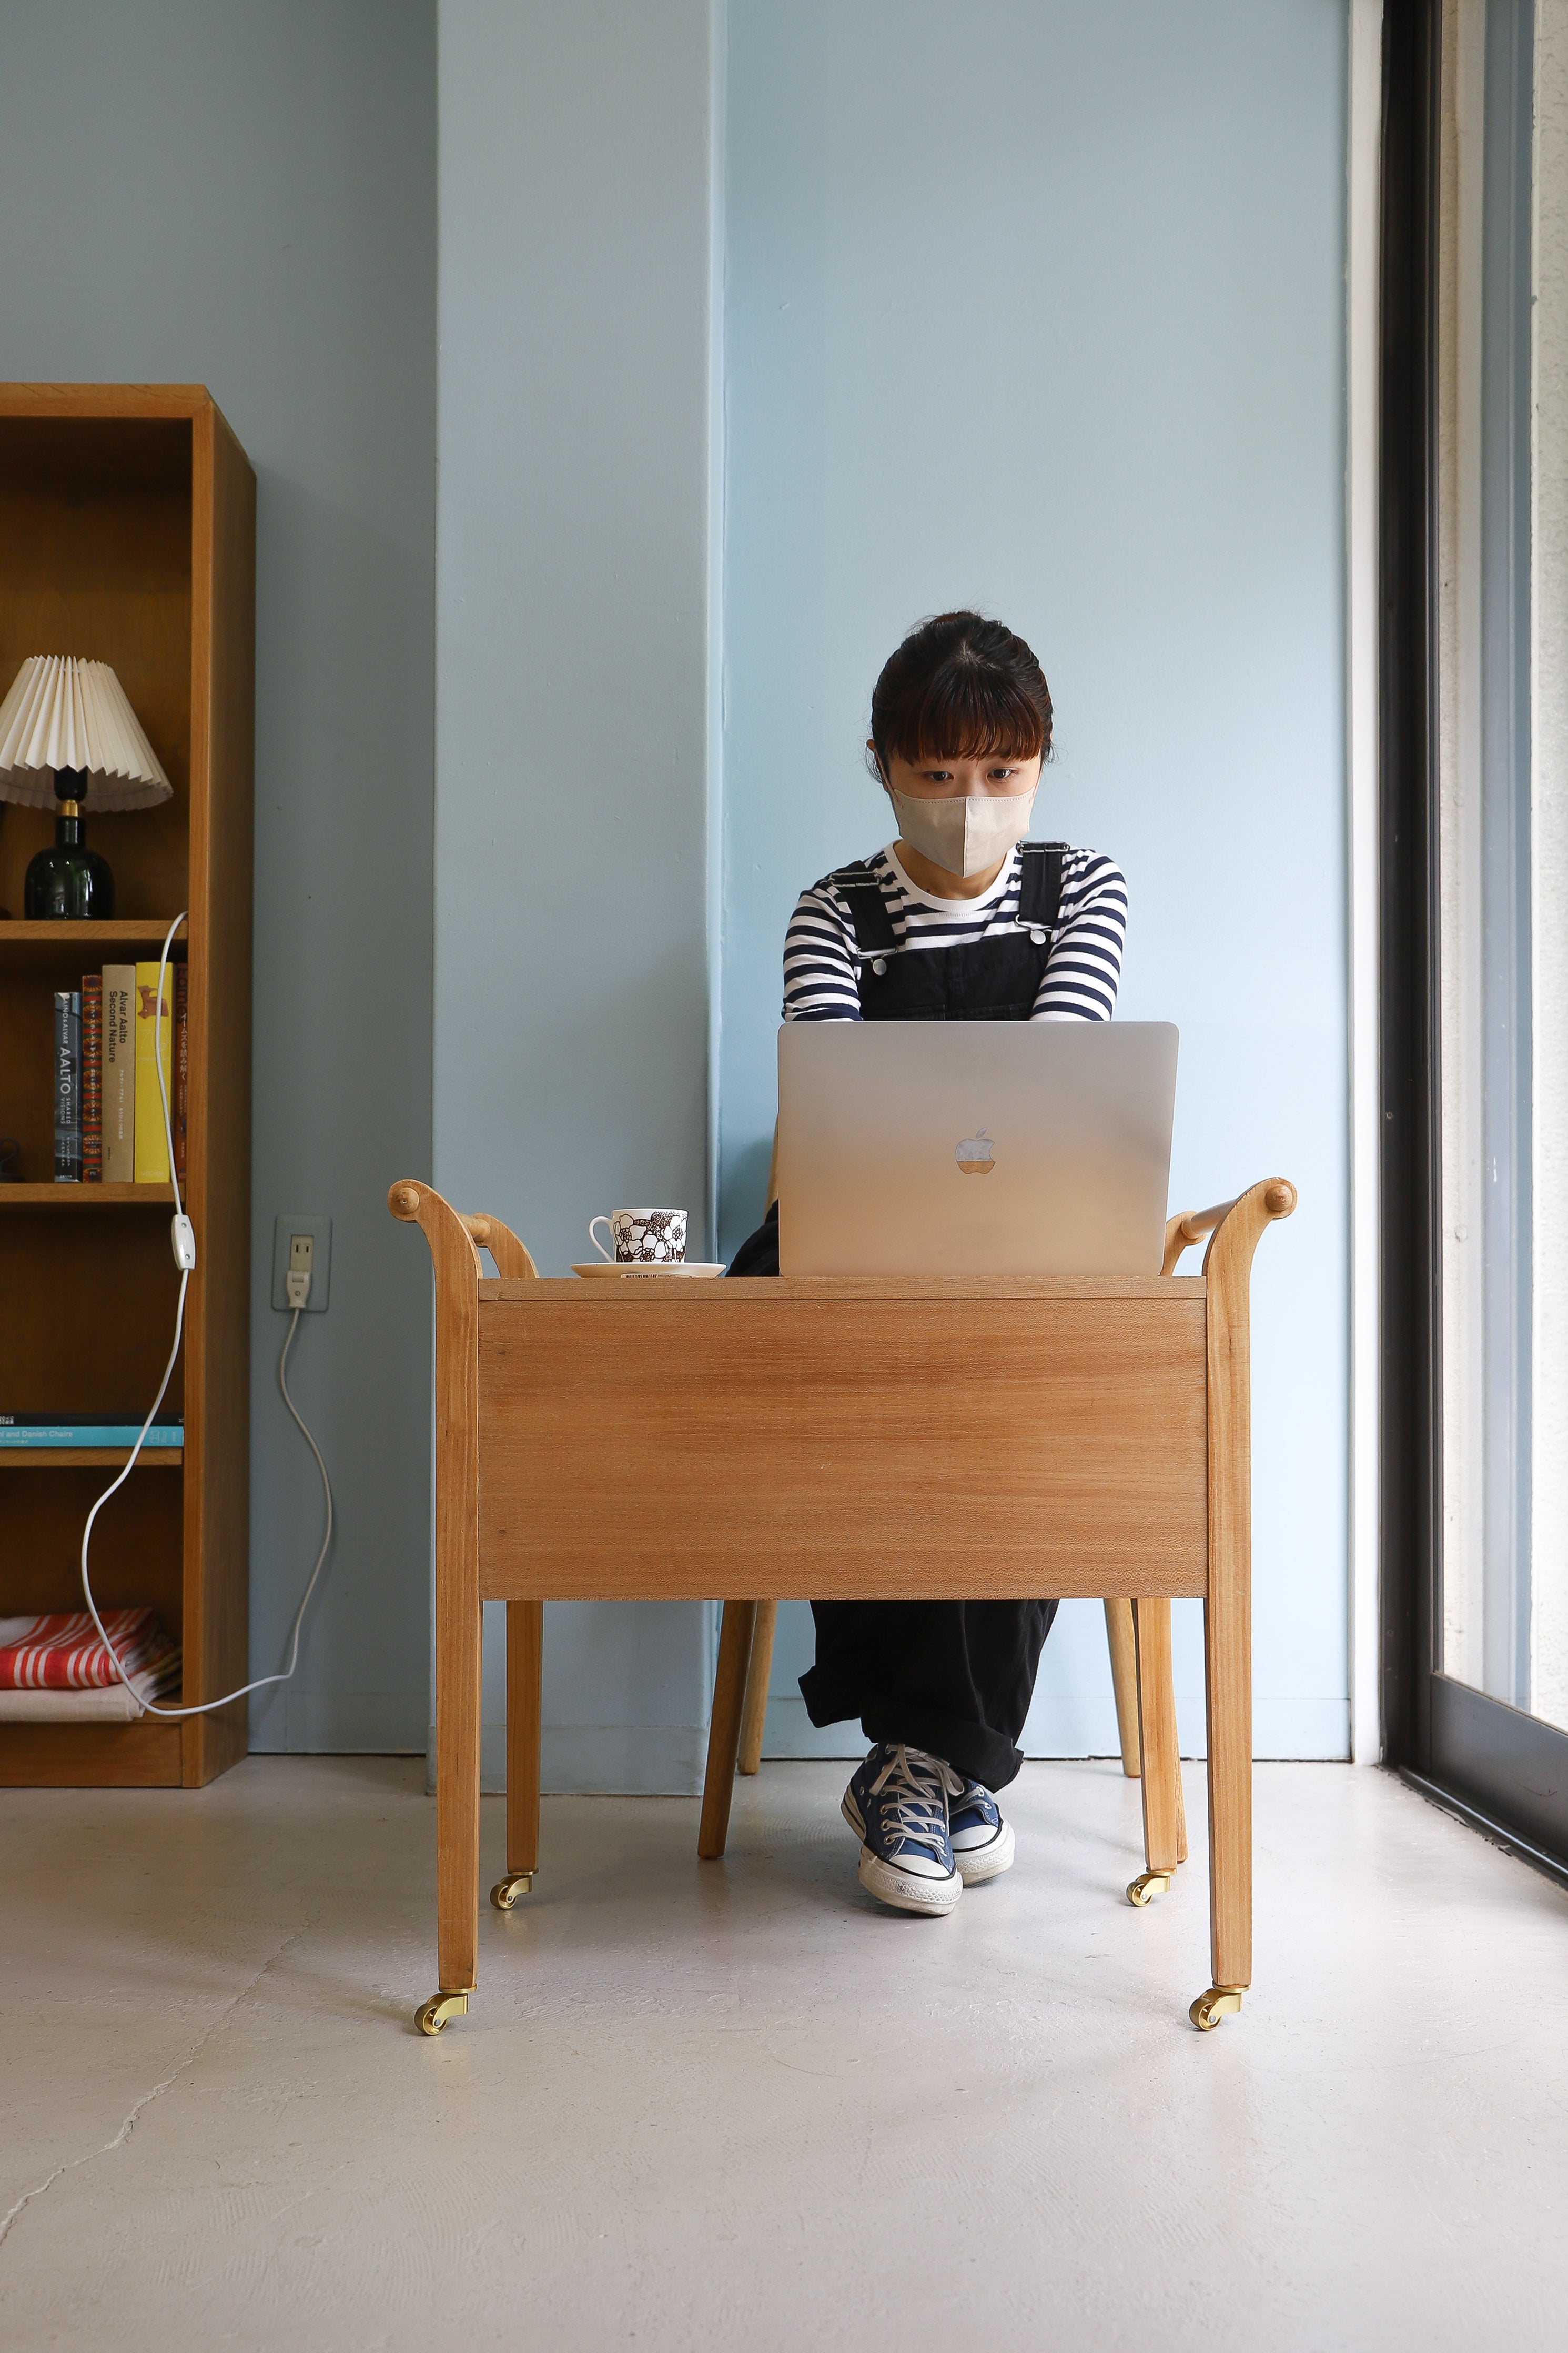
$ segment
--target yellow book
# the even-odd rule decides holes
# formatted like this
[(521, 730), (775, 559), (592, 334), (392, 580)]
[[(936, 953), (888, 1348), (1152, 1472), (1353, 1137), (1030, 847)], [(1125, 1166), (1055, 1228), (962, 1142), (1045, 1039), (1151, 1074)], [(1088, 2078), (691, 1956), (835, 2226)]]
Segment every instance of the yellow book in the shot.
[(159, 1013), (159, 963), (154, 960), (135, 965), (135, 1055), (134, 1182), (168, 1184), (170, 1176), (167, 1143), (154, 1052), (154, 1032), (173, 1113), (174, 967), (164, 968), (162, 1009)]
[(116, 964), (102, 966), (102, 1044), (101, 1048), (102, 1176), (105, 1183), (134, 1182), (134, 1044), (135, 965)]

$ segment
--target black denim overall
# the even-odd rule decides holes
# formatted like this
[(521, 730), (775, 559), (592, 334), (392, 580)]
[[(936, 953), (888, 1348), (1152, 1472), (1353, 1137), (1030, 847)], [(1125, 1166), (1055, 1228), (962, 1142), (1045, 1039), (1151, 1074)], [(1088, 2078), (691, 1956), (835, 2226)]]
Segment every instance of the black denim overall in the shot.
[[(1058, 1608), (1057, 1601), (813, 1601), (817, 1662), (799, 1682), (809, 1716), (818, 1727), (858, 1716), (869, 1741), (903, 1741), (944, 1758), (953, 1768), (996, 1790), (1015, 1778), (1024, 1759), (1016, 1744), (1027, 1714), (1042, 1647)], [(863, 860), (830, 878), (848, 902), (856, 934), (857, 982), (864, 1020), (1026, 1020), (1032, 1013), (1058, 920), (1064, 844), (1023, 844), (1019, 913), (1010, 932), (945, 950), (902, 946), (875, 874)], [(779, 1269), (776, 1204), (729, 1267), (731, 1276), (777, 1275)]]

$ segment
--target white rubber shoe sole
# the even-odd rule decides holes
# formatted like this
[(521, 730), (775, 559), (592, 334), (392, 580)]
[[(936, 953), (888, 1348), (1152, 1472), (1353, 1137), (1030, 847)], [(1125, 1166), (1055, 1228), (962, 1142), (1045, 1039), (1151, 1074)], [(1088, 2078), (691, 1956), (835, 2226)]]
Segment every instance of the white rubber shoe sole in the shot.
[(944, 1916), (955, 1907), (963, 1891), (963, 1880), (956, 1873), (950, 1876), (931, 1877), (907, 1873), (876, 1856), (864, 1843), (859, 1852), (858, 1874), (860, 1884), (877, 1899), (890, 1907), (926, 1916)]
[(954, 1860), (964, 1885), (978, 1883), (998, 1875), (1012, 1866), (1015, 1857), (1015, 1837), (1012, 1825), (1004, 1820), (997, 1837), (984, 1847), (967, 1851), (954, 1848)]
[(847, 1793), (840, 1810), (850, 1828), (861, 1838), (858, 1873), (860, 1884), (878, 1900), (894, 1908), (924, 1916), (944, 1916), (954, 1908), (963, 1894), (964, 1882), (960, 1874), (931, 1876), (901, 1870), (879, 1857), (864, 1842), (864, 1825)]

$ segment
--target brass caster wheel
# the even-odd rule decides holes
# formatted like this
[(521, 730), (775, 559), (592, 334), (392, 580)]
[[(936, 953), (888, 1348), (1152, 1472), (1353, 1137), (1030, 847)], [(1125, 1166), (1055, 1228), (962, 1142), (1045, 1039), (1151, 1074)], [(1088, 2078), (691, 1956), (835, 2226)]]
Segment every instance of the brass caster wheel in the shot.
[(1201, 2031), (1211, 2031), (1226, 2014), (1239, 2014), (1242, 2005), (1242, 1989), (1213, 1986), (1190, 2005), (1189, 2016), (1194, 2025)]
[(514, 1907), (519, 1896), (531, 1892), (534, 1874), (531, 1872), (508, 1874), (498, 1882), (490, 1890), (490, 1901), (497, 1911), (509, 1912)]
[(1126, 1892), (1129, 1902), (1137, 1908), (1146, 1906), (1156, 1893), (1167, 1893), (1173, 1882), (1174, 1873), (1168, 1871), (1147, 1871), (1128, 1885)]
[(431, 2037), (438, 2034), (450, 2018), (466, 2013), (468, 2006), (468, 1991), (448, 1992), (441, 1990), (422, 2005), (416, 2013), (416, 2022), (422, 2034)]

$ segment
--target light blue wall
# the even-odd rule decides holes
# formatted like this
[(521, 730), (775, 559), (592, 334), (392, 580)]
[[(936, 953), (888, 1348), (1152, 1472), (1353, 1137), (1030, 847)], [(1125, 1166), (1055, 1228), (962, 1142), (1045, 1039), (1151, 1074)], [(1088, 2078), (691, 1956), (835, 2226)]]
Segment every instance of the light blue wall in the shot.
[(50, 0), (0, 14), (0, 375), (14, 380), (205, 382), (245, 445), (258, 475), (251, 1465), (251, 1672), (274, 1669), (321, 1534), (317, 1471), (277, 1395), (276, 1366), (286, 1319), (269, 1309), (273, 1218), (281, 1210), (325, 1213), (335, 1219), (330, 1311), (304, 1320), (290, 1364), (291, 1387), (331, 1466), (339, 1529), (327, 1580), (311, 1609), (295, 1683), (253, 1704), (252, 1742), (262, 1748), (416, 1749), (424, 1745), (427, 1680), (429, 1275), (423, 1250), (385, 1213), (388, 1183), (429, 1169), (435, 520), (435, 10), (423, 0)]
[[(1001, 611), (1041, 650), (1058, 700), (1059, 751), (1042, 818), (1127, 866), (1134, 914), (1122, 1010), (1178, 1019), (1184, 1055), (1173, 1193), (1192, 1203), (1278, 1167), (1301, 1185), (1301, 1211), (1262, 1247), (1256, 1293), (1258, 1740), (1266, 1753), (1344, 1748), (1344, 1003), (1341, 612), (1343, 8), (1341, 0), (1100, 0), (716, 1), (441, 0), (438, 174), (436, 20), (430, 0), (58, 1), (7, 11), (0, 111), (1, 372), (12, 377), (205, 380), (249, 449), (259, 477), (253, 1498), (254, 1661), (273, 1663), (317, 1526), (309, 1463), (272, 1387), (280, 1322), (266, 1304), (273, 1213), (323, 1210), (336, 1219), (331, 1312), (301, 1334), (294, 1382), (333, 1466), (341, 1537), (296, 1686), (256, 1713), (261, 1746), (417, 1746), (427, 1717), (429, 1271), (423, 1249), (384, 1213), (389, 1179), (411, 1172), (509, 1219), (559, 1272), (594, 1210), (653, 1194), (710, 1217), (708, 1124), (718, 1103), (726, 1253), (758, 1212), (771, 1122), (780, 937), (798, 886), (886, 833), (859, 758), (872, 678), (910, 620), (957, 598)], [(699, 1767), (712, 1653), (707, 1609), (552, 1610), (546, 1774), (557, 1786), (691, 1787)], [(1096, 1612), (1070, 1609), (1052, 1641), (1030, 1738), (1040, 1747), (1109, 1747), (1110, 1700)], [(440, 221), (440, 583), (435, 587), (437, 184)], [(1188, 1746), (1201, 1680), (1190, 1612), (1177, 1652)], [(799, 1618), (781, 1634), (779, 1688), (803, 1662)], [(493, 1775), (502, 1701), (492, 1656), (485, 1714)], [(432, 691), (438, 662), (439, 787), (432, 851)], [(727, 247), (722, 344), (710, 331), (719, 245)], [(434, 956), (437, 1143), (430, 1145)]]
[[(463, 1208), (493, 1210), (522, 1235), (547, 1275), (589, 1255), (586, 1225), (595, 1212), (636, 1201), (687, 1207), (698, 1239), (710, 1223), (708, 1175), (710, 321), (714, 29), (708, 0), (610, 0), (591, 9), (534, 0), (440, 0), (440, 484), (438, 541), (435, 1183)], [(545, 1786), (688, 1789), (698, 1786), (710, 1668), (710, 1614), (702, 1605), (552, 1606), (545, 1628)], [(505, 1697), (500, 1609), (487, 1624), (486, 1772), (500, 1778)]]
[[(924, 612), (969, 602), (1008, 619), (1040, 652), (1056, 699), (1058, 754), (1039, 806), (1040, 829), (1110, 851), (1129, 874), (1131, 922), (1121, 1013), (1177, 1021), (1184, 1042), (1172, 1202), (1198, 1207), (1275, 1171), (1298, 1181), (1301, 1209), (1262, 1245), (1254, 1286), (1257, 1733), (1260, 1754), (1348, 1753), (1346, 1615), (1346, 1037), (1342, 637), (1345, 14), (1332, 0), (731, 0), (727, 95), (721, 1252), (727, 1256), (760, 1214), (773, 1112), (780, 941), (797, 890), (890, 832), (861, 760), (873, 678), (903, 631)], [(1048, 1650), (1027, 1743), (1038, 1751), (1106, 1752), (1115, 1736), (1098, 1604), (1066, 1609)], [(800, 1611), (781, 1630), (769, 1746), (806, 1740), (792, 1676), (810, 1657)], [(1184, 1747), (1202, 1746), (1197, 1606), (1180, 1605), (1176, 1670)]]

